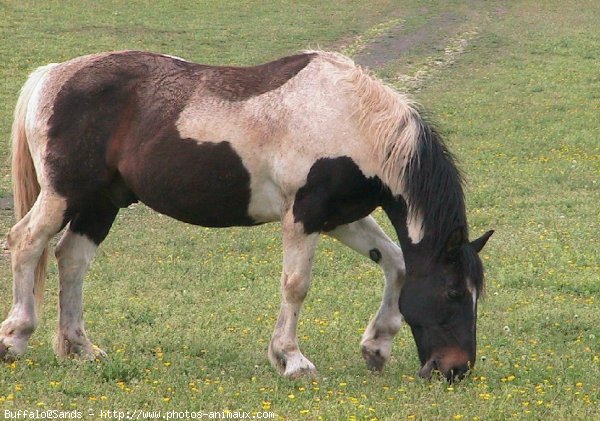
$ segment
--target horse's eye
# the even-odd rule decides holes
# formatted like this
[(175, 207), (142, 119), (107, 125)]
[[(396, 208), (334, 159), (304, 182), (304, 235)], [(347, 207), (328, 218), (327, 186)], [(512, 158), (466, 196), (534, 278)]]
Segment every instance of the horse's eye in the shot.
[(462, 290), (454, 289), (450, 289), (447, 293), (448, 298), (452, 300), (460, 300), (464, 295), (463, 291)]

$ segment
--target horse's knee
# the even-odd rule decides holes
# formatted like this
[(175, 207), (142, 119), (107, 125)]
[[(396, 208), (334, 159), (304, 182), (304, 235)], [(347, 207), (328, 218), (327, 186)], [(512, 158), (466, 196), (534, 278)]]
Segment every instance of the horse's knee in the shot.
[(394, 277), (399, 281), (403, 281), (406, 271), (404, 257), (401, 250), (396, 245), (391, 245), (387, 248), (381, 247), (381, 256), (377, 262), (387, 276)]
[(283, 292), (285, 297), (287, 301), (292, 302), (300, 302), (304, 301), (308, 291), (309, 283), (309, 277), (301, 274), (294, 273), (290, 274), (285, 273), (283, 281)]
[(20, 240), (22, 237), (22, 230), (19, 223), (10, 229), (7, 236), (6, 243), (11, 252), (15, 250), (20, 242)]
[(13, 236), (12, 234), (12, 230), (13, 229), (9, 230), (6, 239), (6, 246), (10, 249), (12, 249), (14, 242)]
[(15, 226), (10, 231), (7, 237), (7, 245), (11, 253), (11, 260), (16, 267), (20, 267), (21, 265), (26, 264), (35, 256), (34, 249), (31, 245), (31, 241), (21, 227)]
[(70, 245), (68, 241), (64, 241), (64, 237), (58, 243), (55, 249), (54, 253), (57, 260), (59, 264), (63, 263), (67, 261), (76, 261), (81, 258), (81, 253), (77, 253), (77, 250)]
[(81, 253), (77, 253), (77, 251), (71, 247), (67, 247), (64, 243), (60, 242), (55, 249), (55, 255), (59, 268), (64, 270), (65, 268), (78, 267), (84, 265), (85, 261)]
[(375, 329), (378, 334), (383, 334), (393, 336), (400, 330), (402, 323), (402, 317), (399, 312), (395, 312), (392, 314), (386, 314), (380, 318), (376, 318), (374, 324)]

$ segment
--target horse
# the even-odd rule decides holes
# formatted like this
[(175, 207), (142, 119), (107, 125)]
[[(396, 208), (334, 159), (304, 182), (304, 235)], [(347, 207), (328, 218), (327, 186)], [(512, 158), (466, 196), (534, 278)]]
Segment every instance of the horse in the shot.
[[(429, 379), (435, 370), (450, 381), (464, 377), (476, 361), (476, 305), (485, 281), (479, 253), (494, 231), (469, 241), (462, 176), (441, 135), (426, 120), (418, 105), (339, 53), (312, 50), (251, 67), (209, 66), (166, 55), (139, 51), (119, 51), (88, 55), (40, 67), (29, 76), (18, 97), (12, 129), (12, 173), (16, 220), (8, 235), (13, 281), (13, 306), (0, 328), (0, 359), (11, 360), (25, 353), (28, 340), (39, 321), (50, 239), (65, 229), (55, 249), (59, 275), (59, 318), (54, 349), (59, 357), (97, 358), (106, 354), (89, 340), (83, 321), (82, 280), (98, 247), (106, 237), (120, 209), (138, 201), (181, 222), (207, 227), (251, 226), (280, 221), (282, 226), (283, 262), (280, 311), (268, 348), (268, 359), (281, 374), (293, 378), (317, 373), (314, 364), (300, 351), (296, 332), (300, 311), (311, 281), (311, 269), (318, 238), (324, 233), (374, 261), (382, 269), (385, 281), (381, 305), (362, 336), (361, 352), (370, 370), (381, 371), (390, 357), (393, 339), (405, 319), (412, 331), (421, 363), (420, 376)], [(370, 214), (380, 206), (394, 226), (399, 244), (389, 238)]]

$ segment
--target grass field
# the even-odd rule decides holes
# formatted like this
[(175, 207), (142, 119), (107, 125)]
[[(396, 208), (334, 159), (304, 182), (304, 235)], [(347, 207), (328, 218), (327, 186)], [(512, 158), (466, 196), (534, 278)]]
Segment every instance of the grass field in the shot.
[[(409, 329), (403, 328), (395, 341), (392, 359), (382, 374), (369, 374), (358, 349), (360, 335), (379, 305), (382, 276), (373, 264), (325, 237), (319, 245), (313, 282), (298, 330), (302, 349), (320, 371), (319, 379), (290, 381), (279, 377), (266, 360), (266, 350), (279, 308), (280, 236), (277, 223), (258, 228), (210, 230), (177, 223), (141, 205), (122, 211), (94, 263), (85, 283), (86, 325), (93, 341), (108, 351), (110, 358), (98, 362), (58, 361), (50, 348), (56, 323), (57, 275), (55, 262), (50, 265), (44, 317), (24, 359), (0, 366), (0, 411), (23, 409), (107, 410), (274, 411), (280, 419), (483, 420), (525, 419), (600, 420), (600, 73), (600, 3), (592, 1), (507, 2), (327, 1), (275, 2), (140, 2), (0, 1), (0, 139), (0, 198), (9, 194), (8, 138), (16, 96), (28, 73), (38, 65), (96, 51), (130, 48), (159, 51), (207, 63), (252, 64), (311, 47), (339, 49), (354, 54), (359, 62), (376, 63), (373, 70), (392, 85), (412, 91), (444, 133), (467, 178), (468, 213), (473, 236), (491, 228), (498, 230), (482, 254), (487, 271), (487, 295), (479, 305), (478, 362), (469, 379), (454, 385), (417, 378), (418, 358)], [(7, 254), (0, 257), (0, 316), (10, 309), (12, 280)], [(5, 232), (13, 224), (11, 213), (1, 210), (0, 228)], [(376, 216), (392, 232), (380, 212)]]

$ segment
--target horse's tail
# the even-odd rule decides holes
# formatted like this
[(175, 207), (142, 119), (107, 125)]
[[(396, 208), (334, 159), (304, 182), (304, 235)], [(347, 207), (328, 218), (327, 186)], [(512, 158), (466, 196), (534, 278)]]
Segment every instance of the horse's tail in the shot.
[[(40, 186), (38, 182), (37, 175), (28, 142), (26, 131), (26, 122), (29, 104), (34, 91), (41, 79), (52, 65), (39, 68), (31, 74), (21, 90), (15, 109), (14, 121), (12, 125), (11, 142), (12, 146), (11, 151), (12, 175), (14, 202), (14, 211), (17, 222), (21, 220), (29, 211), (35, 202), (40, 192)], [(42, 301), (48, 254), (48, 248), (45, 247), (35, 271), (34, 290), (38, 312)]]

